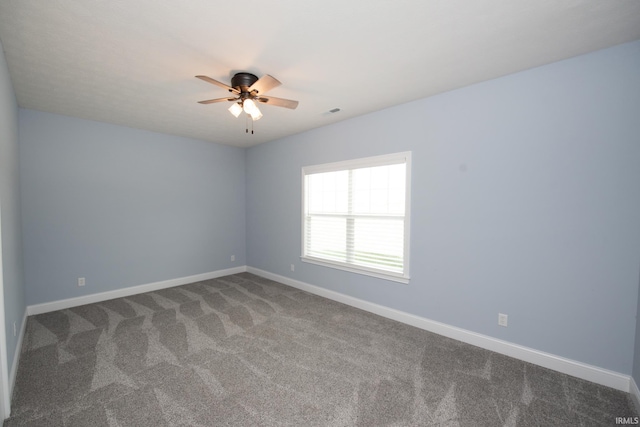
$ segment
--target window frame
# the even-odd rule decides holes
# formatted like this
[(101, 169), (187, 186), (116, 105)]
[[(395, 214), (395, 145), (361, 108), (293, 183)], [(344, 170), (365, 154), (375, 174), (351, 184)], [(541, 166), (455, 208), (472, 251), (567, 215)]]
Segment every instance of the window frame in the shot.
[[(411, 202), (410, 198), (411, 192), (411, 151), (383, 155), (301, 167), (301, 176), (301, 261), (304, 262), (392, 281), (407, 284), (410, 279), (410, 210)], [(306, 206), (307, 202), (306, 185), (306, 176), (317, 173), (343, 171), (389, 165), (405, 163), (405, 199), (403, 261), (403, 273), (398, 273), (362, 266), (305, 255), (305, 246)], [(350, 216), (359, 216), (350, 214)]]

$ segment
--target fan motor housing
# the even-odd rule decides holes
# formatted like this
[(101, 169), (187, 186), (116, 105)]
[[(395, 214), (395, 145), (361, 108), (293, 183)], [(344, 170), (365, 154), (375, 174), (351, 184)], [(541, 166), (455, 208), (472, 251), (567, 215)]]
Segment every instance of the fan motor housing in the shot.
[(248, 92), (249, 88), (258, 80), (258, 77), (250, 73), (242, 72), (241, 73), (237, 73), (232, 77), (231, 82), (231, 86), (243, 92)]

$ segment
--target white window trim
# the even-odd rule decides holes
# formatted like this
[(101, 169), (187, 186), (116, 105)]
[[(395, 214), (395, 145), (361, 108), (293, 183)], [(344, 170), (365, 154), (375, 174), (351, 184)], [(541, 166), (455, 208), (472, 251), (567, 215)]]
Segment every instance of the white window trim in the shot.
[[(410, 218), (411, 172), (411, 151), (384, 155), (302, 167), (301, 175), (301, 255), (300, 259), (304, 262), (378, 278), (401, 283), (408, 284), (410, 279)], [(304, 255), (305, 251), (305, 176), (309, 174), (354, 169), (361, 167), (371, 167), (403, 163), (406, 165), (405, 196), (405, 217), (404, 252), (404, 273), (396, 273), (337, 262)]]

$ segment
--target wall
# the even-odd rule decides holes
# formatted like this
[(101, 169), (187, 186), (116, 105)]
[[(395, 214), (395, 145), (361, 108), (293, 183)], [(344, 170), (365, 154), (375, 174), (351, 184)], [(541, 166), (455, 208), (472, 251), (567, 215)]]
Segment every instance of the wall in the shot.
[(6, 339), (6, 348), (2, 342), (0, 344), (6, 352), (8, 373), (12, 371), (14, 363), (14, 356), (18, 342), (18, 337), (13, 335), (13, 323), (16, 322), (17, 331), (21, 329), (25, 311), (22, 247), (22, 242), (20, 233), (21, 225), (18, 161), (18, 109), (3, 50), (0, 43), (0, 194), (1, 242), (3, 291), (4, 303), (3, 311)]
[[(212, 143), (35, 111), (20, 109), (19, 116), (24, 254), (27, 304), (31, 305), (219, 270), (245, 264), (245, 187), (244, 150)], [(86, 277), (86, 287), (77, 287), (78, 277)], [(236, 255), (236, 262), (230, 262), (230, 255)]]
[[(251, 148), (247, 153), (247, 253), (250, 266), (472, 331), (625, 374), (632, 373), (638, 294), (638, 261), (640, 257), (640, 143), (640, 42), (634, 42), (515, 74), (349, 120)], [(302, 166), (402, 151), (413, 151), (411, 250), (411, 282), (405, 285), (300, 262), (301, 184), (300, 170)], [(497, 312), (509, 314), (509, 328), (497, 326)]]

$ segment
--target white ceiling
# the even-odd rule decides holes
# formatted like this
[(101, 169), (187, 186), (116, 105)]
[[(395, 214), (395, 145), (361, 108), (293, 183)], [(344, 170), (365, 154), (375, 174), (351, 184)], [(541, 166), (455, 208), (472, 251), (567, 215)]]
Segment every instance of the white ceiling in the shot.
[[(214, 1), (210, 0), (0, 0), (0, 34), (19, 106), (28, 108), (238, 146), (250, 146), (384, 108), (640, 38), (640, 0), (325, 0), (321, 1), (275, 0)], [(230, 103), (202, 105), (196, 101), (227, 96), (224, 90), (193, 77), (201, 73), (228, 84), (232, 75), (239, 71), (273, 75), (284, 84), (268, 94), (301, 101), (296, 111), (265, 105), (260, 107), (265, 117), (255, 123), (255, 135), (245, 134), (245, 120), (226, 111)], [(336, 107), (342, 110), (334, 115), (327, 111)]]

